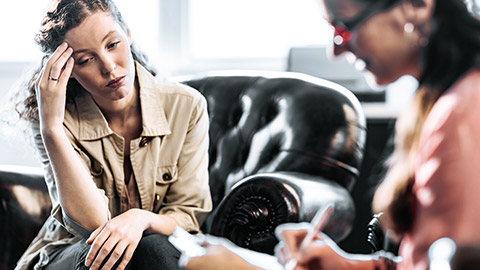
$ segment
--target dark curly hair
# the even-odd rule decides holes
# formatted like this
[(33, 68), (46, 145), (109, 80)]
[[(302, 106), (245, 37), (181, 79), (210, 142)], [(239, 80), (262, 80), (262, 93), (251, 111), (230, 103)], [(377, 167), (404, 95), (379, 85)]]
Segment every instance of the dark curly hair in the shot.
[[(115, 4), (112, 0), (53, 0), (50, 5), (41, 23), (40, 31), (36, 34), (35, 39), (36, 43), (40, 46), (41, 51), (45, 54), (41, 62), (39, 67), (34, 70), (32, 76), (22, 84), (22, 88), (27, 92), (25, 98), (15, 103), (15, 109), (21, 119), (30, 121), (38, 118), (38, 105), (36, 100), (35, 83), (44, 65), (49, 57), (64, 40), (65, 34), (70, 30), (78, 26), (90, 15), (97, 12), (107, 12), (111, 14), (114, 19), (123, 29), (127, 30), (128, 28), (120, 12)], [(70, 78), (67, 87), (67, 102), (71, 101), (84, 90), (74, 78)], [(156, 75), (156, 71), (147, 65), (147, 58), (132, 42), (131, 49), (133, 59), (145, 67), (154, 75)]]

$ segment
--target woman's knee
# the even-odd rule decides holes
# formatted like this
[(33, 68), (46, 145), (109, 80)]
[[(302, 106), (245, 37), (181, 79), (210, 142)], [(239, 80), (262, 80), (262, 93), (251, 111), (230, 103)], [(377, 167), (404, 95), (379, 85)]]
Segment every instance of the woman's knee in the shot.
[(143, 237), (140, 241), (136, 250), (141, 252), (142, 253), (160, 252), (170, 254), (168, 253), (175, 254), (179, 254), (178, 250), (168, 241), (168, 237), (167, 235), (159, 234), (153, 234)]
[(149, 269), (144, 267), (148, 266), (152, 267), (153, 266), (170, 267), (162, 269), (175, 269), (175, 267), (178, 267), (178, 261), (180, 256), (180, 252), (168, 241), (168, 236), (160, 234), (152, 234), (142, 238), (137, 247), (133, 256), (134, 269)]
[(89, 268), (85, 266), (85, 259), (90, 247), (84, 241), (80, 241), (71, 245), (60, 247), (52, 251), (49, 255), (49, 263), (41, 269), (48, 270), (65, 269), (86, 270)]

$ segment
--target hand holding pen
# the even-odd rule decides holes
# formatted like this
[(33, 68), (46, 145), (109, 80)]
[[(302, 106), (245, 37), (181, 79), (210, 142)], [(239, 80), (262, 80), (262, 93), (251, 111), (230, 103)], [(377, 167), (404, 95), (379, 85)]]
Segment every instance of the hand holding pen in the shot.
[(308, 248), (318, 236), (320, 232), (324, 229), (330, 217), (333, 207), (330, 203), (328, 205), (318, 210), (311, 222), (311, 227), (307, 231), (305, 236), (296, 250), (294, 256), (291, 256), (288, 261), (284, 264), (286, 270), (290, 270), (294, 269), (297, 265), (297, 260), (305, 253)]

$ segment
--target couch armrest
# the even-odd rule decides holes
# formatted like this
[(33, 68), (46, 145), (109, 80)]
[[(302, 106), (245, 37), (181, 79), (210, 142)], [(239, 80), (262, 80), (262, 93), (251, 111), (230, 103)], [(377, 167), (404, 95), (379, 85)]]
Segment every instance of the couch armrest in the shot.
[(47, 187), (43, 178), (42, 168), (15, 166), (0, 165), (0, 265), (0, 269), (13, 269), (17, 261), (23, 253), (37, 233), (48, 216), (51, 208)]
[(210, 234), (227, 238), (239, 246), (258, 251), (273, 254), (275, 246), (278, 242), (275, 235), (275, 228), (280, 224), (286, 223), (309, 222), (320, 207), (330, 203), (334, 205), (333, 212), (324, 232), (337, 242), (346, 237), (351, 230), (355, 214), (355, 210), (353, 200), (347, 190), (339, 184), (321, 177), (301, 173), (285, 172), (273, 172), (253, 175), (237, 183), (221, 202), (206, 225), (206, 231)]

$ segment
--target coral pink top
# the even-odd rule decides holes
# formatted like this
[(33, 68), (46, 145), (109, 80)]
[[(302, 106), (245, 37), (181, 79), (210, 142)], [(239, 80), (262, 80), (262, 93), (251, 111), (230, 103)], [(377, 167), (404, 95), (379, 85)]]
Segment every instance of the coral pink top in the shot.
[(457, 244), (475, 242), (480, 243), (480, 171), (480, 68), (471, 71), (452, 86), (435, 104), (427, 118), (421, 132), (417, 159), (415, 165), (415, 180), (413, 188), (413, 192), (416, 199), (414, 222), (411, 230), (403, 239), (400, 248), (400, 254), (404, 260), (396, 269), (407, 269), (411, 270), (428, 269), (428, 261), (427, 254), (429, 246), (436, 240), (442, 237), (451, 237)]

